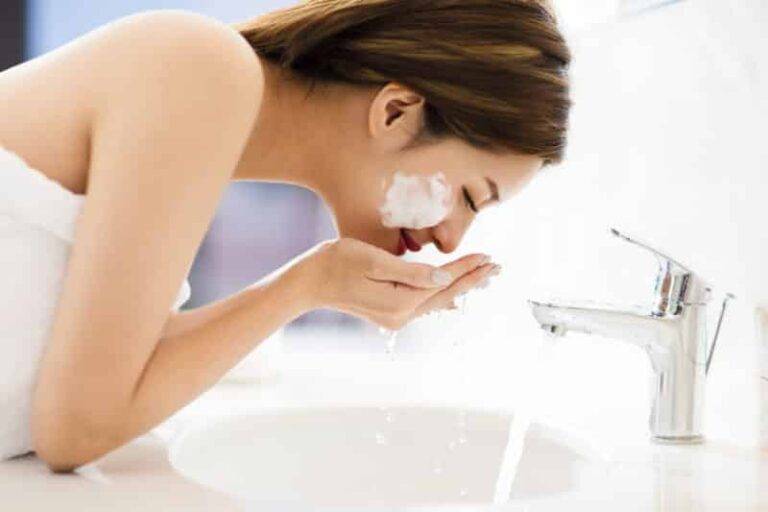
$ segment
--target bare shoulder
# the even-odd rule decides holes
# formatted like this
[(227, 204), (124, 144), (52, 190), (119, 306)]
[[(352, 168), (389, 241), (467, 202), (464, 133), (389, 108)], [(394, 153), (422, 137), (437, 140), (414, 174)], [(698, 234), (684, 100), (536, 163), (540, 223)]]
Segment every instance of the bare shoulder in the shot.
[(230, 25), (215, 18), (192, 11), (177, 9), (158, 9), (143, 11), (116, 19), (93, 32), (101, 39), (113, 39), (114, 45), (109, 49), (147, 56), (143, 51), (150, 49), (162, 52), (154, 56), (172, 55), (177, 56), (185, 55), (189, 58), (208, 57), (216, 57), (210, 64), (225, 64), (235, 66), (244, 66), (249, 69), (259, 64), (254, 51), (243, 37)]
[(57, 48), (0, 73), (0, 99), (8, 108), (0, 122), (0, 138), (10, 147), (20, 151), (32, 164), (79, 192), (85, 188), (90, 147), (98, 119), (108, 111), (116, 117), (131, 109), (135, 115), (146, 114), (146, 123), (156, 122), (171, 99), (192, 116), (215, 109), (234, 111), (241, 114), (220, 122), (238, 124), (245, 131), (260, 108), (263, 85), (263, 73), (261, 62), (246, 40), (231, 26), (217, 19), (191, 11), (172, 9), (146, 10), (115, 19)]
[(94, 65), (102, 71), (98, 75), (105, 78), (123, 77), (138, 72), (147, 79), (162, 80), (171, 88), (175, 83), (187, 86), (193, 81), (203, 82), (207, 87), (220, 90), (225, 89), (235, 102), (240, 98), (260, 98), (255, 92), (261, 90), (263, 77), (260, 61), (246, 40), (231, 26), (219, 20), (196, 12), (174, 9), (161, 9), (145, 11), (123, 17), (103, 26), (92, 34), (92, 40)]

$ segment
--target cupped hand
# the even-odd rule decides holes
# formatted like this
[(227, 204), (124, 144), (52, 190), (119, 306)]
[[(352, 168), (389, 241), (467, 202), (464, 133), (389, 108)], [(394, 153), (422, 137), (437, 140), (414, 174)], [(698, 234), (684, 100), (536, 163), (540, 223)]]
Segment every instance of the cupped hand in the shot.
[(317, 306), (341, 311), (370, 321), (386, 329), (398, 330), (416, 317), (437, 309), (453, 309), (455, 297), (481, 284), (491, 273), (495, 266), (485, 254), (473, 253), (439, 266), (416, 262), (408, 262), (380, 248), (353, 238), (339, 238), (322, 242), (308, 251), (298, 264), (303, 266), (306, 277), (307, 292), (312, 295), (313, 303)]

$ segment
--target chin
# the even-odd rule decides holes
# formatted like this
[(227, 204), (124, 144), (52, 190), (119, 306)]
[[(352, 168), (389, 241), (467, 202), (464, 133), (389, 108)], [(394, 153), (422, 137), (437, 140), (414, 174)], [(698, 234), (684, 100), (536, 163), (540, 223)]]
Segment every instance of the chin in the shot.
[(382, 243), (373, 244), (378, 247), (396, 256), (402, 256), (407, 250), (405, 246), (404, 242), (401, 238), (400, 232), (398, 230), (394, 236), (390, 237), (387, 243), (381, 244)]
[(407, 248), (401, 234), (400, 228), (388, 228), (384, 233), (379, 229), (374, 232), (372, 231), (361, 232), (360, 230), (351, 231), (341, 231), (339, 234), (340, 237), (348, 237), (356, 239), (374, 246), (396, 256), (401, 256), (407, 252)]
[(382, 239), (379, 239), (377, 243), (369, 242), (374, 245), (396, 256), (401, 256), (407, 252), (407, 249), (404, 242), (401, 237), (400, 231), (397, 230), (387, 238), (386, 241), (382, 243)]

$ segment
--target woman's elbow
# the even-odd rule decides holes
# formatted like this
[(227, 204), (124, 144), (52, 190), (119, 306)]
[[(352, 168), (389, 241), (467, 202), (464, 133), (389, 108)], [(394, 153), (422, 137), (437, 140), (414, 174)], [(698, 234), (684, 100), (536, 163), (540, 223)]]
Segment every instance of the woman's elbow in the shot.
[(52, 450), (36, 448), (35, 451), (37, 455), (46, 465), (51, 472), (59, 474), (70, 473), (79, 467), (84, 464), (77, 461), (69, 455), (62, 453), (58, 450)]
[(38, 458), (40, 458), (53, 473), (69, 473), (90, 461), (84, 453), (79, 453), (75, 450), (58, 439), (51, 439), (44, 435), (42, 438), (38, 437), (33, 444), (33, 448)]
[(33, 447), (38, 458), (40, 458), (53, 473), (69, 473), (82, 466), (96, 459), (90, 450), (85, 450), (75, 445), (73, 446), (59, 438), (59, 436), (44, 436), (35, 440)]
[(111, 429), (104, 426), (88, 428), (86, 422), (55, 420), (49, 419), (33, 422), (33, 448), (36, 454), (47, 466), (53, 473), (69, 473), (82, 466), (95, 460), (118, 446)]

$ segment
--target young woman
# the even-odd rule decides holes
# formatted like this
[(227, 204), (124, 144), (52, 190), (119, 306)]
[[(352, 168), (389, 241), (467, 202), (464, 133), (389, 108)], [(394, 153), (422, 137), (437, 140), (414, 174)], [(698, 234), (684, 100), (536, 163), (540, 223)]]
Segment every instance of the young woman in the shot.
[[(149, 11), (117, 19), (54, 51), (0, 73), (0, 98), (4, 107), (0, 129), (0, 243), (5, 254), (0, 337), (0, 401), (11, 414), (0, 419), (0, 455), (7, 457), (34, 451), (54, 471), (70, 471), (143, 434), (206, 390), (273, 331), (313, 308), (334, 308), (394, 330), (429, 310), (452, 307), (453, 298), (478, 284), (497, 268), (484, 254), (470, 254), (438, 267), (399, 259), (406, 247), (414, 251), (431, 242), (443, 253), (452, 253), (477, 214), (512, 197), (543, 166), (562, 160), (570, 105), (567, 74), (570, 54), (550, 9), (543, 0), (312, 0), (234, 25), (180, 10)], [(291, 183), (314, 190), (331, 208), (340, 237), (318, 245), (242, 292), (203, 307), (179, 312), (178, 293), (228, 183), (242, 179)], [(44, 238), (68, 239), (63, 254)], [(36, 263), (22, 280), (17, 269)]]

